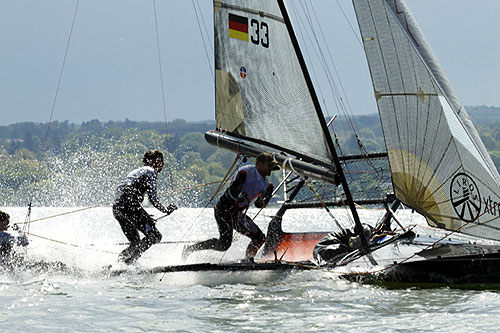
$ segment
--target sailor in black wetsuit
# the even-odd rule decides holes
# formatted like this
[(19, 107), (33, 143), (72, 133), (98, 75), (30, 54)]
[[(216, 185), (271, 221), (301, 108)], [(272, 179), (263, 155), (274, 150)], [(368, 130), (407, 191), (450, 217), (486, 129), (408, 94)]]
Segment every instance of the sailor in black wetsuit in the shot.
[[(126, 178), (117, 188), (117, 193), (115, 201), (113, 205), (113, 215), (119, 223), (125, 235), (131, 244), (119, 254), (119, 259), (127, 264), (132, 264), (152, 245), (160, 242), (162, 237), (155, 225), (155, 220), (146, 212), (142, 206), (145, 193), (147, 193), (149, 200), (153, 206), (162, 212), (170, 215), (177, 207), (172, 203), (166, 208), (160, 203), (157, 192), (157, 183), (158, 173), (161, 172), (164, 165), (163, 158), (163, 154), (157, 150), (153, 151), (149, 150), (144, 154), (143, 161), (144, 166), (134, 170), (128, 174)], [(144, 237), (141, 239), (138, 231), (144, 234)]]
[(256, 208), (264, 208), (268, 203), (271, 197), (273, 190), (273, 184), (268, 182), (266, 176), (270, 176), (271, 171), (280, 169), (277, 163), (269, 153), (261, 153), (257, 158), (256, 165), (249, 165), (240, 167), (230, 186), (220, 198), (215, 207), (215, 216), (220, 234), (220, 238), (214, 238), (185, 247), (182, 255), (184, 261), (193, 251), (205, 250), (209, 249), (217, 251), (227, 251), (231, 245), (233, 234), (233, 229), (250, 238), (251, 241), (247, 248), (245, 257), (248, 261), (252, 261), (258, 250), (265, 243), (265, 236), (257, 225), (246, 214), (247, 209), (254, 199)]

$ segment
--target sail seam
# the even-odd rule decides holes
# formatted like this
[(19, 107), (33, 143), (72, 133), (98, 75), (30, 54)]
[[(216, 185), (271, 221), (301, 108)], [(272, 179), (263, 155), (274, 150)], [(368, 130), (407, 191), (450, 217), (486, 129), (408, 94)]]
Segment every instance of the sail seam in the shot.
[[(384, 53), (384, 49), (381, 44), (379, 37), (376, 41), (378, 47), (378, 51), (380, 54), (380, 56), (387, 86), (389, 90), (392, 90), (391, 85), (388, 67), (386, 61), (386, 56)], [(377, 22), (374, 16), (373, 17), (373, 12), (371, 4), (367, 0), (366, 4), (369, 8), (370, 16), (373, 26), (374, 31), (376, 36), (379, 36), (379, 31), (380, 27), (377, 26)], [(393, 106), (392, 109), (393, 109), (392, 113), (396, 121), (395, 123), (396, 127), (395, 132), (396, 130), (398, 136), (401, 142), (401, 132), (399, 128), (399, 123), (396, 111), (396, 106), (392, 97), (390, 102)], [(388, 26), (390, 26), (390, 20), (386, 9), (385, 14), (385, 19)], [(403, 171), (407, 171), (403, 162), (401, 167)], [(401, 156), (401, 161), (405, 161), (403, 157), (402, 152), (400, 152)], [(391, 160), (389, 157), (389, 163), (391, 166)], [(394, 36), (391, 37), (394, 39)], [(393, 178), (393, 175), (390, 176)]]
[[(427, 146), (427, 142), (428, 138), (427, 134), (429, 127), (429, 122), (431, 118), (431, 105), (432, 99), (428, 97), (427, 103), (423, 103), (422, 109), (422, 114), (425, 118), (423, 141), (422, 142), (421, 147), (418, 158), (423, 161), (425, 154), (425, 149)], [(421, 172), (425, 173), (426, 169), (423, 165), (423, 163), (419, 163), (418, 168), (416, 174), (417, 179), (421, 179), (420, 178), (422, 174)], [(418, 100), (416, 100), (417, 119), (418, 119), (421, 112), (419, 112), (420, 106), (419, 108)], [(417, 129), (415, 132), (415, 137), (416, 143), (418, 140), (417, 136), (419, 132), (418, 129), (418, 124), (421, 123), (417, 120)], [(425, 165), (428, 165), (429, 159), (427, 160)], [(415, 147), (415, 153), (417, 153), (417, 149)], [(412, 63), (414, 60), (413, 55), (412, 57)], [(416, 81), (418, 85), (418, 81), (416, 77)], [(425, 111), (423, 110), (425, 107)]]

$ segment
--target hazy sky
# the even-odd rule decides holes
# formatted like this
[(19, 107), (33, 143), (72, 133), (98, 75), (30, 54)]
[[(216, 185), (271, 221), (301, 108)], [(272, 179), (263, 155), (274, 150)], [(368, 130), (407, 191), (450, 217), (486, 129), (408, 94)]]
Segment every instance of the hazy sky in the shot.
[[(53, 103), (76, 4), (76, 0), (0, 0), (0, 125), (24, 121), (48, 122), (54, 103), (53, 120), (67, 120), (78, 123), (92, 119), (107, 120), (164, 120), (160, 74), (155, 28), (153, 0), (80, 0), (57, 100)], [(406, 0), (461, 99), (465, 105), (500, 106), (500, 43), (499, 0)], [(207, 59), (194, 9), (192, 0), (156, 0), (162, 73), (163, 73), (167, 120), (182, 118), (190, 121), (214, 119), (214, 90), (211, 69), (214, 60)], [(377, 112), (363, 50), (334, 0), (313, 0), (320, 21), (345, 89), (346, 97), (355, 115)], [(212, 0), (194, 0), (199, 6), (208, 32), (212, 39)], [(356, 30), (357, 28), (350, 0), (337, 0)], [(212, 52), (211, 40), (206, 40), (208, 52)], [(333, 103), (326, 95), (326, 103)]]

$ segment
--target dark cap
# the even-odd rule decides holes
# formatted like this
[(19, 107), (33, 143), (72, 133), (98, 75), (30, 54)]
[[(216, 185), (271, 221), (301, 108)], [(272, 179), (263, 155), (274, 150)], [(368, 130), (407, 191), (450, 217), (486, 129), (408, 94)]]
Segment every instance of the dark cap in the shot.
[(257, 157), (256, 162), (258, 162), (270, 164), (272, 165), (272, 170), (278, 170), (280, 169), (279, 164), (273, 157), (271, 154), (264, 152), (262, 153), (260, 153)]

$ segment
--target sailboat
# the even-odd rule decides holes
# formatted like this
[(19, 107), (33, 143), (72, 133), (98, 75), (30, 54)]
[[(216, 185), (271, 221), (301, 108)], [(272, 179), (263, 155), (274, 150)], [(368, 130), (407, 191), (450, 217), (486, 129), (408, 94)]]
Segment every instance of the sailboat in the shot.
[[(285, 201), (273, 217), (268, 227), (266, 243), (260, 256), (261, 261), (320, 268), (340, 272), (343, 277), (359, 281), (462, 284), (499, 283), (500, 235), (500, 177), (479, 136), (414, 18), (403, 0), (352, 0), (371, 77), (383, 131), (387, 152), (349, 156), (339, 154), (330, 133), (290, 19), (283, 0), (270, 1), (214, 0), (214, 26), (216, 129), (205, 134), (207, 142), (252, 158), (264, 151), (269, 152), (291, 175)], [(338, 206), (348, 207), (353, 228), (347, 228), (334, 220), (332, 232), (287, 233), (281, 229), (285, 212), (289, 209), (319, 207), (326, 209)], [(388, 184), (391, 193), (376, 197), (353, 195), (352, 177), (348, 179), (346, 170), (359, 164), (372, 165), (377, 161), (387, 164), (390, 173), (386, 180), (380, 178), (379, 184)], [(424, 217), (430, 226), (451, 233), (474, 236), (477, 241), (421, 237), (396, 217), (395, 211), (402, 203)], [(385, 206), (386, 211), (379, 221), (362, 221), (358, 213), (358, 204), (376, 204)], [(319, 182), (337, 190), (333, 197), (314, 195), (315, 200), (298, 201), (302, 192), (314, 190), (313, 182)]]

